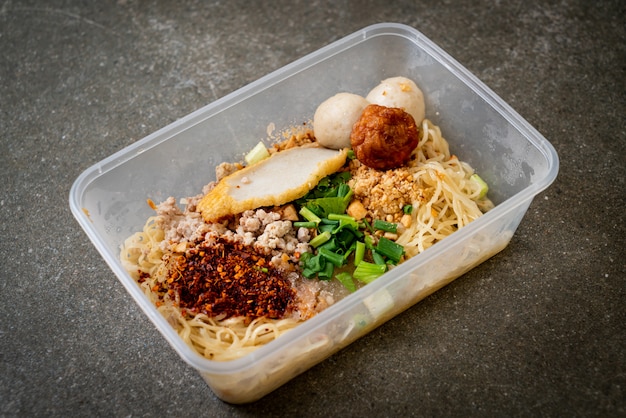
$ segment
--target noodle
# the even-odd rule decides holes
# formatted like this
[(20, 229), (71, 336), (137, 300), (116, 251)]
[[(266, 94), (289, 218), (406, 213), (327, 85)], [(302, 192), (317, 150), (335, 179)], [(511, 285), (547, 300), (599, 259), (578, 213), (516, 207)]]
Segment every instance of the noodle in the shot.
[(397, 243), (403, 245), (410, 256), (418, 254), (455, 231), (481, 216), (482, 212), (476, 201), (480, 193), (480, 187), (469, 179), (475, 171), (467, 164), (450, 155), (448, 143), (443, 137), (438, 126), (434, 125), (428, 120), (424, 120), (422, 127), (422, 135), (417, 150), (417, 158), (410, 165), (415, 183), (430, 195), (425, 203), (413, 202), (412, 224), (398, 238)]
[[(193, 315), (181, 308), (178, 294), (172, 290), (163, 293), (163, 284), (167, 280), (172, 261), (183, 253), (168, 250), (163, 244), (166, 239), (166, 232), (160, 226), (159, 215), (148, 218), (142, 230), (125, 239), (120, 255), (123, 265), (138, 283), (148, 299), (157, 306), (158, 311), (176, 330), (179, 336), (200, 355), (212, 360), (227, 361), (244, 356), (259, 347), (279, 337), (306, 319), (306, 315), (275, 319), (261, 317), (251, 320), (244, 317), (210, 317), (202, 313)], [(408, 165), (409, 173), (420, 195), (412, 201), (411, 223), (399, 236), (396, 242), (404, 246), (407, 258), (416, 255), (481, 216), (483, 212), (491, 207), (491, 202), (485, 199), (479, 201), (480, 185), (470, 179), (473, 169), (450, 154), (448, 142), (444, 139), (438, 126), (425, 119), (421, 130), (422, 134), (412, 160)]]

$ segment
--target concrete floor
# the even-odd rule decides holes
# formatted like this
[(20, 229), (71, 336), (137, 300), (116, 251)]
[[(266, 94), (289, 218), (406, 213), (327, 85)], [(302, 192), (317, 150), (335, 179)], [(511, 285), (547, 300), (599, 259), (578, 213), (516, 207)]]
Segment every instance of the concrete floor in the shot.
[[(1, 235), (0, 416), (624, 416), (626, 412), (626, 266), (625, 260), (626, 96), (626, 7), (622, 1), (581, 2), (572, 0), (511, 2), (371, 1), (244, 2), (162, 1), (5, 1), (0, 4), (0, 177), (3, 189), (0, 199)], [(90, 242), (69, 211), (68, 196), (72, 183), (84, 169), (177, 119), (325, 45), (370, 24), (392, 21), (415, 27), (459, 61), (497, 93), (553, 144), (561, 158), (560, 174), (552, 186), (535, 198), (508, 248), (438, 292), (252, 405), (234, 406), (221, 402), (193, 369), (180, 359), (139, 309)]]

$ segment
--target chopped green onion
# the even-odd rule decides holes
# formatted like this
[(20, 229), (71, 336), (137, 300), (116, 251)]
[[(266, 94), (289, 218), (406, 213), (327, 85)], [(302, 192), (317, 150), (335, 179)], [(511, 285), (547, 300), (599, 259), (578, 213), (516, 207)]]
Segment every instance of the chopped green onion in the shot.
[(361, 261), (363, 261), (364, 256), (365, 252), (365, 245), (364, 243), (360, 241), (356, 241), (355, 254), (354, 265), (357, 266), (359, 265)]
[(313, 254), (310, 252), (303, 252), (300, 256), (300, 263), (304, 265), (311, 256), (312, 258)]
[(362, 221), (366, 228), (373, 234), (375, 233), (374, 229), (372, 227), (365, 217)]
[(365, 234), (361, 231), (357, 229), (353, 230), (352, 229), (348, 230), (358, 239), (362, 239), (363, 238)]
[(244, 158), (248, 165), (252, 165), (270, 156), (269, 152), (264, 144), (260, 141), (253, 149), (246, 154)]
[(335, 276), (338, 281), (351, 292), (357, 291), (356, 290), (356, 286), (353, 280), (351, 275), (347, 272), (342, 272), (340, 273), (339, 273)]
[(336, 224), (321, 223), (318, 228), (318, 231), (321, 232), (328, 232), (332, 234), (338, 225), (338, 223)]
[(331, 263), (325, 263), (324, 268), (324, 269), (318, 273), (318, 277), (322, 280), (330, 280), (332, 277), (334, 270), (334, 265)]
[(307, 253), (311, 255), (306, 262), (302, 263), (303, 267), (302, 273), (306, 278), (311, 279), (315, 278), (319, 272), (323, 270), (327, 264), (325, 259), (318, 255), (314, 256), (310, 253)]
[(478, 196), (477, 199), (481, 199), (485, 197), (488, 191), (488, 186), (486, 182), (477, 174), (472, 174), (474, 175), (470, 176), (470, 180), (471, 180), (477, 183), (480, 187), (480, 191)]
[(331, 234), (329, 231), (325, 231), (313, 238), (309, 243), (312, 246), (316, 248), (323, 244), (331, 239)]
[(335, 233), (334, 239), (338, 247), (345, 251), (351, 247), (355, 241), (356, 237), (350, 229), (343, 229)]
[(413, 205), (409, 204), (408, 204), (403, 207), (403, 212), (406, 214), (411, 214), (413, 210)]
[(323, 268), (325, 263), (325, 259), (323, 259), (318, 255), (314, 255), (310, 252), (306, 252), (302, 254), (300, 259), (302, 263), (305, 267), (315, 271), (315, 272), (319, 271)]
[(353, 274), (354, 278), (366, 284), (371, 282), (386, 272), (387, 268), (388, 267), (384, 264), (379, 265), (363, 261), (362, 260), (356, 268)]
[(358, 224), (355, 218), (349, 215), (345, 214), (340, 214), (332, 213), (328, 215), (328, 219), (339, 222), (338, 226), (334, 232), (336, 233), (345, 227), (349, 227), (353, 230), (358, 230)]
[(351, 196), (351, 189), (349, 185), (345, 183), (341, 183), (337, 188), (337, 197), (340, 197), (344, 198), (349, 195)]
[(353, 194), (354, 196), (354, 191), (352, 188), (348, 187), (348, 192), (343, 197), (345, 203), (347, 208), (348, 205), (352, 199)]
[(366, 235), (364, 238), (364, 243), (367, 249), (374, 250), (374, 241), (371, 235)]
[(318, 250), (322, 248), (324, 248), (330, 251), (334, 251), (338, 249), (337, 241), (334, 237), (332, 238), (326, 242), (318, 246)]
[(317, 223), (312, 221), (296, 221), (292, 223), (295, 228), (315, 228), (317, 227)]
[(345, 214), (342, 214), (332, 213), (328, 215), (328, 219), (334, 221), (343, 221), (341, 220), (352, 222), (356, 222), (355, 218), (349, 215)]
[(356, 247), (354, 241), (345, 251), (341, 252), (337, 251), (337, 253), (343, 254), (344, 265), (346, 264), (348, 259), (352, 252), (354, 252)]
[(301, 263), (303, 266), (302, 272), (305, 277), (311, 279), (316, 276), (322, 280), (331, 280), (334, 269), (334, 265), (328, 262), (321, 254), (316, 255), (306, 252), (301, 255)]
[(303, 206), (300, 211), (300, 215), (304, 217), (307, 221), (314, 222), (318, 225), (321, 221), (321, 220), (318, 216), (305, 206)]
[(344, 260), (343, 256), (336, 253), (326, 248), (321, 247), (318, 251), (321, 256), (334, 265), (334, 266), (339, 267), (343, 265)]
[(404, 247), (384, 237), (381, 237), (375, 249), (379, 253), (384, 256), (385, 256), (395, 263), (398, 263), (404, 253)]
[(383, 255), (382, 255), (376, 251), (373, 251), (372, 253), (372, 257), (375, 264), (380, 265), (385, 265), (386, 263), (385, 259), (384, 259)]
[(376, 219), (373, 223), (373, 228), (379, 230), (386, 232), (396, 233), (397, 231), (397, 225), (396, 223), (388, 222)]

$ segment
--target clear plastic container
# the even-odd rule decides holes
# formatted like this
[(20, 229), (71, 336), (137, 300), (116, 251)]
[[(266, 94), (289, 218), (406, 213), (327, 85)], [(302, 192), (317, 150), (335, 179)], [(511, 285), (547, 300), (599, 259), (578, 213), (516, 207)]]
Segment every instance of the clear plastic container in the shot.
[[(218, 397), (230, 403), (246, 403), (260, 398), (453, 280), (506, 247), (534, 197), (552, 183), (558, 173), (558, 157), (549, 142), (489, 89), (447, 54), (416, 30), (408, 26), (386, 23), (369, 26), (300, 59), (190, 114), (92, 166), (78, 177), (70, 191), (70, 206), (74, 215), (105, 260), (137, 303), (181, 357), (198, 371)], [(198, 194), (206, 183), (214, 179), (214, 167), (220, 162), (238, 160), (260, 140), (266, 139), (272, 126), (278, 131), (310, 121), (318, 104), (341, 90), (364, 95), (384, 78), (399, 75), (413, 79), (424, 92), (426, 103), (426, 116), (440, 127), (454, 154), (471, 165), (490, 186), (489, 196), (497, 206), (487, 214), (276, 340), (240, 359), (224, 362), (209, 361), (191, 350), (147, 299), (121, 265), (119, 258), (120, 245), (127, 237), (141, 228), (152, 211), (145, 202), (149, 198), (158, 203), (171, 195), (177, 198)]]

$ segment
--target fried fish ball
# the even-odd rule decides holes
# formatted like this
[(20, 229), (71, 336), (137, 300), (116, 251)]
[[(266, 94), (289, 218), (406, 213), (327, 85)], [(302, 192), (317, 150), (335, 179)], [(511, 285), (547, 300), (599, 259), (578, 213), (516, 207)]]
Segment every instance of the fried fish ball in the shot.
[(380, 170), (386, 170), (399, 167), (407, 163), (419, 141), (419, 131), (412, 116), (401, 108), (392, 108), (373, 104), (367, 106), (359, 119), (354, 125), (350, 137), (353, 150), (358, 160), (369, 167)]
[(314, 134), (318, 142), (324, 147), (334, 149), (350, 148), (350, 135), (353, 125), (361, 115), (363, 110), (369, 103), (361, 96), (355, 94), (342, 92), (335, 95), (329, 98), (319, 105), (314, 115), (313, 125), (314, 127)]
[(421, 125), (425, 115), (425, 110), (424, 97), (422, 92), (414, 82), (408, 78), (399, 76), (385, 79), (377, 86), (370, 91), (365, 99), (372, 104), (377, 104), (383, 106), (401, 108), (413, 116), (416, 124)]

